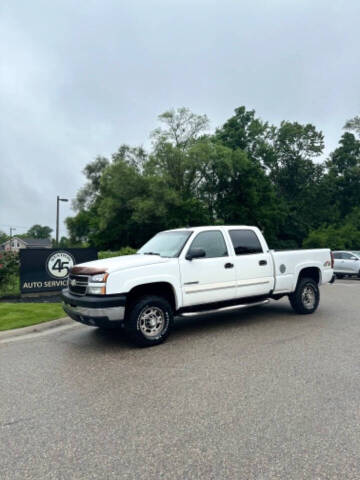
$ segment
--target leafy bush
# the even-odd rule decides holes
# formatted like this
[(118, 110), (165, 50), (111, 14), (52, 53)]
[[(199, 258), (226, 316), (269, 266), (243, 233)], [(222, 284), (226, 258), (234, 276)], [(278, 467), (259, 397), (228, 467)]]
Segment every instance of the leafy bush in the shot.
[(137, 250), (127, 246), (128, 247), (124, 247), (117, 251), (100, 251), (98, 254), (99, 259), (102, 259), (114, 257), (126, 255), (130, 255), (134, 254), (138, 251)]
[(17, 253), (13, 252), (0, 252), (0, 285), (4, 285), (8, 280), (10, 276), (19, 274), (19, 257)]
[(340, 227), (332, 226), (323, 227), (312, 231), (303, 243), (303, 248), (329, 248), (333, 250), (352, 250), (350, 249), (359, 250), (360, 248), (360, 231), (350, 224), (348, 223)]
[(20, 263), (18, 254), (14, 252), (0, 252), (0, 296), (4, 295), (13, 294), (19, 294), (19, 267)]

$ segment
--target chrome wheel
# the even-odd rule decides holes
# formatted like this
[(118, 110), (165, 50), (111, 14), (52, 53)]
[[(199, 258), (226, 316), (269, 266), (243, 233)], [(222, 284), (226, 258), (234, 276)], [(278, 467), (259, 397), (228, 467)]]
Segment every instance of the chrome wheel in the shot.
[(156, 307), (145, 307), (141, 312), (139, 316), (139, 328), (143, 335), (148, 338), (152, 338), (158, 336), (162, 331), (165, 325), (165, 317), (164, 313), (160, 308)]
[(312, 286), (308, 285), (303, 289), (302, 296), (302, 302), (305, 308), (309, 310), (313, 309), (315, 305), (316, 299), (315, 291), (314, 290)]

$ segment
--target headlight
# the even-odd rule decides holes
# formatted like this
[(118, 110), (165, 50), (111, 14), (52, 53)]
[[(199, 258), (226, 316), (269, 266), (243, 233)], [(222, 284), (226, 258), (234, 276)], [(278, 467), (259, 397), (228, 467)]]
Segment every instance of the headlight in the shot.
[(105, 295), (106, 293), (106, 281), (108, 277), (109, 273), (100, 273), (98, 274), (92, 275), (89, 279), (89, 283), (87, 288), (87, 292), (88, 294), (99, 295)]
[(107, 277), (108, 277), (108, 273), (99, 273), (101, 274), (96, 274), (91, 276), (90, 279), (90, 283), (92, 282), (97, 283), (101, 283), (105, 282)]

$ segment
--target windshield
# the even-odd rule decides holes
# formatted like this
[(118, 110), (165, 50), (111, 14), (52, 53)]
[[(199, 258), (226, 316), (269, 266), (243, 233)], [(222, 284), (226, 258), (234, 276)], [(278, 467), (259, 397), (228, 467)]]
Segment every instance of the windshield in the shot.
[(156, 235), (152, 238), (144, 245), (139, 249), (137, 253), (142, 254), (146, 254), (159, 255), (163, 257), (177, 257), (180, 253), (187, 240), (192, 232), (190, 231), (171, 231), (167, 232), (162, 232)]

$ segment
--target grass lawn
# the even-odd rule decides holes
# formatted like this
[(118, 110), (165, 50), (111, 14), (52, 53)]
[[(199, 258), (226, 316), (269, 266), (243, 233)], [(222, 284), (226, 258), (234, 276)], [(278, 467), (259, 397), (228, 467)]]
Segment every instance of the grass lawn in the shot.
[(40, 323), (59, 318), (65, 317), (66, 315), (62, 308), (60, 303), (0, 303), (0, 331), (23, 327)]

